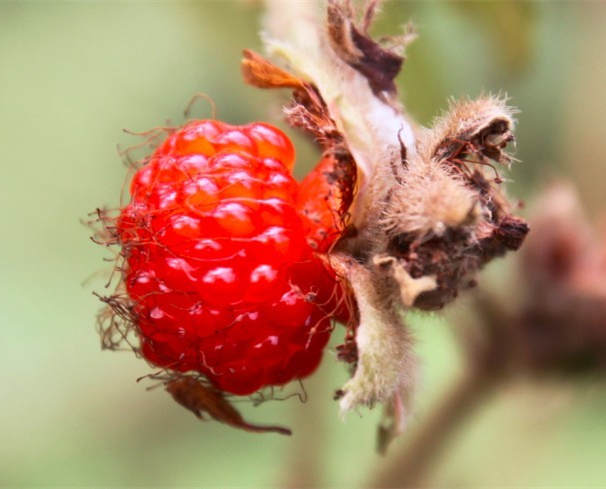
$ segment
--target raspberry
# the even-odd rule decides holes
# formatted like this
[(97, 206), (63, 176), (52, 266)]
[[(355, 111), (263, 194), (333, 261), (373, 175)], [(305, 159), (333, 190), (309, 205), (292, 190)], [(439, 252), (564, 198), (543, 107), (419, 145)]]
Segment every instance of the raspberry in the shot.
[[(336, 242), (343, 234), (345, 228), (343, 215), (346, 202), (348, 198), (336, 182), (339, 171), (337, 167), (339, 163), (331, 156), (324, 156), (316, 166), (303, 180), (300, 184), (297, 200), (297, 207), (303, 219), (303, 228), (309, 245), (317, 252), (328, 253)], [(332, 302), (332, 318), (345, 325), (352, 325), (355, 320), (356, 307), (354, 295), (343, 282), (333, 289)]]
[(131, 201), (121, 212), (117, 225), (117, 232), (125, 258), (124, 276), (143, 356), (154, 365), (180, 372), (193, 371), (201, 373), (222, 391), (240, 395), (249, 394), (265, 386), (278, 385), (309, 375), (318, 366), (330, 333), (330, 304), (336, 284), (334, 276), (320, 260), (306, 239), (303, 219), (296, 209), (298, 186), (290, 174), (294, 161), (294, 149), (288, 138), (278, 129), (262, 122), (236, 127), (215, 120), (191, 121), (169, 136), (155, 151), (147, 164), (136, 173), (130, 187)]
[(321, 159), (314, 169), (307, 175), (300, 185), (297, 204), (304, 219), (304, 229), (310, 245), (319, 252), (327, 252), (343, 232), (343, 227), (341, 215), (342, 200), (338, 187), (330, 180), (336, 163), (332, 157), (328, 156)]

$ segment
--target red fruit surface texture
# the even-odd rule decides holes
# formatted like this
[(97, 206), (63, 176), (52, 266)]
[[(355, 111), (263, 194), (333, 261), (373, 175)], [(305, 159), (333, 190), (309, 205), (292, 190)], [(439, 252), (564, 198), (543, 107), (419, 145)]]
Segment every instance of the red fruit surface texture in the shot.
[(304, 230), (311, 246), (319, 252), (327, 252), (343, 233), (343, 224), (341, 214), (342, 198), (338, 188), (332, 180), (331, 176), (334, 172), (335, 160), (329, 156), (325, 156), (304, 179), (300, 184), (297, 202), (297, 206), (300, 210), (303, 220)]
[(212, 120), (190, 122), (169, 136), (133, 178), (130, 189), (131, 201), (121, 212), (117, 226), (125, 260), (124, 278), (141, 344), (142, 356), (155, 365), (177, 371), (196, 371), (203, 374), (217, 387), (227, 392), (245, 396), (267, 385), (278, 385), (309, 375), (319, 364), (331, 330), (329, 304), (336, 286), (336, 279), (315, 254), (306, 237), (303, 218), (296, 209), (298, 185), (291, 175), (295, 151), (288, 138), (278, 129), (263, 123), (235, 126)]

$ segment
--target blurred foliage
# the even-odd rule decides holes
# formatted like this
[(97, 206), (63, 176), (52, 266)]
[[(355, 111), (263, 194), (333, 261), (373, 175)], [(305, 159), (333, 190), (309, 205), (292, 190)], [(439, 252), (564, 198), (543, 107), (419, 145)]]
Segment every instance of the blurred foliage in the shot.
[[(221, 487), (313, 486), (360, 487), (381, 464), (373, 449), (377, 410), (339, 420), (331, 395), (348, 374), (329, 351), (320, 370), (306, 384), (311, 399), (304, 406), (293, 400), (243, 407), (251, 420), (290, 422), (295, 432), (293, 439), (237, 432), (215, 423), (201, 424), (159, 390), (148, 392), (134, 380), (150, 370), (129, 354), (100, 353), (93, 318), (99, 305), (90, 290), (102, 288), (103, 251), (86, 240), (88, 232), (78, 221), (98, 205), (116, 205), (126, 172), (116, 153), (114, 145), (134, 142), (119, 129), (145, 130), (169, 120), (180, 124), (184, 107), (193, 94), (202, 90), (216, 101), (219, 117), (237, 124), (260, 118), (281, 125), (295, 140), (299, 153), (297, 175), (303, 175), (313, 165), (317, 150), (281, 122), (279, 108), (285, 98), (242, 85), (238, 70), (241, 48), (259, 49), (259, 2), (87, 2), (31, 3), (6, 1), (0, 4), (0, 97), (3, 158), (0, 192), (4, 237), (2, 241), (0, 290), (2, 331), (0, 485), (190, 486)], [(445, 107), (447, 98), (504, 90), (520, 109), (517, 157), (523, 161), (511, 171), (511, 193), (528, 199), (548, 177), (564, 173), (577, 182), (591, 204), (603, 204), (606, 69), (599, 55), (606, 49), (604, 4), (491, 2), (453, 3), (392, 1), (374, 30), (387, 35), (410, 18), (419, 26), (420, 38), (411, 46), (400, 82), (405, 103), (424, 124)], [(433, 478), (437, 486), (605, 486), (606, 395), (598, 381), (564, 386), (525, 384), (500, 393), (462, 435)], [(423, 367), (418, 403), (410, 423), (417, 424), (436, 395), (457, 373), (460, 359), (446, 323), (431, 315), (413, 316)], [(200, 118), (210, 114), (202, 102), (194, 110)], [(94, 287), (81, 282), (95, 273)]]
[(488, 3), (472, 2), (453, 3), (453, 8), (458, 9), (462, 15), (467, 17), (483, 30), (484, 35), (493, 44), (493, 51), (504, 76), (517, 76), (528, 67), (534, 55), (533, 49), (532, 36), (535, 23), (535, 12), (539, 5), (528, 2), (492, 2)]

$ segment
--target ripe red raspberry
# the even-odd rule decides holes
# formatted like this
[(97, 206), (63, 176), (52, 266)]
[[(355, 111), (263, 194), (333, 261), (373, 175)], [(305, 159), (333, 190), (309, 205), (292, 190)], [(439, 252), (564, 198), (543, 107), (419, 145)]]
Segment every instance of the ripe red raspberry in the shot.
[(337, 282), (306, 241), (302, 219), (296, 210), (297, 186), (290, 173), (294, 160), (294, 148), (283, 132), (262, 122), (238, 127), (215, 121), (192, 121), (168, 137), (135, 175), (130, 188), (131, 202), (121, 211), (117, 231), (125, 259), (125, 283), (141, 344), (142, 355), (153, 364), (177, 371), (194, 371), (204, 374), (217, 388), (236, 394), (249, 394), (266, 385), (279, 385), (308, 375), (318, 366), (330, 333), (330, 302)]
[[(338, 163), (332, 156), (326, 156), (321, 159), (313, 170), (300, 182), (297, 200), (297, 207), (303, 219), (303, 228), (309, 245), (317, 252), (326, 254), (332, 250), (333, 246), (342, 235), (345, 228), (343, 212), (347, 206), (344, 202), (346, 198), (337, 182), (338, 171), (337, 167)], [(334, 288), (332, 299), (332, 317), (342, 324), (351, 326), (356, 307), (355, 299), (345, 283), (339, 282), (338, 287)]]
[(342, 202), (339, 190), (331, 178), (336, 163), (333, 157), (328, 156), (321, 159), (314, 169), (308, 174), (300, 184), (297, 205), (304, 219), (303, 224), (308, 241), (313, 248), (320, 252), (327, 252), (343, 232), (343, 225), (341, 213)]

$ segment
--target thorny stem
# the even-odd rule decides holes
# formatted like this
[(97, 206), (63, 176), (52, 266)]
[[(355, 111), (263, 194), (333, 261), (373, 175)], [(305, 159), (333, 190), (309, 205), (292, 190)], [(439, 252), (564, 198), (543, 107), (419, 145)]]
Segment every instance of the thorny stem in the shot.
[(411, 436), (409, 441), (400, 452), (393, 455), (368, 487), (381, 488), (410, 488), (421, 487), (447, 447), (461, 427), (468, 421), (504, 378), (491, 370), (484, 370), (475, 365), (471, 365), (461, 376), (450, 390), (446, 392), (435, 408)]

